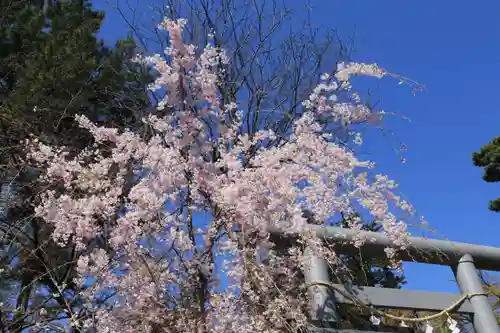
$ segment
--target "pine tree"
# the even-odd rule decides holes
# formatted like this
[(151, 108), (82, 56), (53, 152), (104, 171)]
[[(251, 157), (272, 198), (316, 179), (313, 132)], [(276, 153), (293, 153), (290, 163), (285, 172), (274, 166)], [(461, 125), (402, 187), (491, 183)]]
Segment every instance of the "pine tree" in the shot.
[[(50, 227), (33, 217), (33, 212), (29, 205), (37, 191), (37, 184), (33, 181), (38, 172), (25, 163), (23, 141), (31, 135), (53, 144), (66, 146), (70, 152), (78, 150), (87, 144), (91, 137), (75, 125), (74, 115), (83, 114), (94, 121), (112, 126), (136, 128), (141, 125), (142, 111), (146, 110), (149, 103), (145, 87), (150, 79), (149, 74), (144, 72), (131, 59), (137, 51), (132, 37), (118, 42), (114, 48), (107, 47), (95, 37), (105, 16), (102, 12), (94, 11), (87, 0), (53, 1), (0, 0), (0, 104), (0, 183), (2, 191), (0, 218), (0, 281), (6, 281), (3, 287), (8, 292), (6, 301), (16, 309), (9, 331), (19, 332), (35, 319), (24, 314), (47, 297), (38, 295), (41, 286), (49, 290), (57, 302), (49, 302), (45, 306), (55, 317), (67, 300), (65, 293), (70, 293), (77, 254), (74, 248), (59, 248), (49, 237)], [(60, 285), (64, 286), (64, 293), (59, 293)]]
[[(475, 166), (484, 168), (483, 180), (490, 183), (499, 182), (500, 180), (500, 137), (497, 137), (489, 143), (485, 145), (481, 148), (479, 152), (474, 152), (472, 155), (473, 162)], [(496, 212), (500, 212), (500, 198), (498, 198), (489, 202), (489, 209)]]

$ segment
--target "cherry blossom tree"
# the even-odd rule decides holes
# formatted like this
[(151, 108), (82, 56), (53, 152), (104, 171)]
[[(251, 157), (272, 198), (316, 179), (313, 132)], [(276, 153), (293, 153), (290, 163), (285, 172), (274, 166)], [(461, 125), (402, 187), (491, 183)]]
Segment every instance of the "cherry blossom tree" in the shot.
[[(49, 146), (35, 138), (27, 142), (29, 157), (44, 171), (40, 181), (43, 188), (36, 203), (36, 215), (54, 227), (53, 239), (62, 245), (73, 244), (78, 252), (78, 302), (68, 302), (66, 312), (73, 328), (82, 331), (108, 332), (270, 332), (297, 331), (308, 326), (307, 291), (302, 272), (307, 266), (306, 248), (326, 259), (334, 272), (342, 272), (345, 268), (335, 251), (309, 231), (307, 211), (312, 213), (317, 224), (324, 224), (341, 213), (361, 213), (374, 218), (393, 241), (393, 247), (386, 250), (389, 260), (408, 245), (406, 221), (416, 213), (411, 205), (398, 196), (397, 184), (384, 175), (376, 173), (375, 163), (358, 159), (354, 150), (331, 132), (342, 128), (357, 145), (364, 140), (355, 127), (381, 120), (386, 114), (370, 109), (352, 89), (351, 80), (354, 76), (395, 77), (375, 64), (342, 63), (329, 73), (323, 73), (320, 82), (297, 108), (286, 130), (270, 121), (250, 130), (245, 121), (246, 113), (236, 100), (226, 100), (220, 83), (231, 70), (231, 55), (211, 42), (201, 51), (182, 39), (187, 20), (166, 18), (158, 27), (168, 32), (169, 43), (164, 56), (137, 57), (137, 61), (157, 71), (157, 78), (151, 89), (163, 93), (157, 109), (162, 113), (149, 115), (144, 121), (152, 134), (145, 137), (131, 131), (97, 126), (82, 115), (77, 118), (78, 124), (92, 134), (95, 143), (76, 154), (61, 147)], [(286, 249), (276, 247), (269, 234), (272, 230), (295, 233), (299, 238)], [(350, 219), (350, 228), (361, 229), (361, 219)], [(361, 247), (366, 239), (358, 238), (354, 245)]]

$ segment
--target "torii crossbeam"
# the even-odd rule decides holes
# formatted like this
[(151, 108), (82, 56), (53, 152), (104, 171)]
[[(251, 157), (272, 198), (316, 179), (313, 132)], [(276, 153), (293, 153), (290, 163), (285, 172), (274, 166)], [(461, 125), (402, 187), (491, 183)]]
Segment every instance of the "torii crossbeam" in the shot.
[[(329, 329), (341, 323), (334, 304), (338, 303), (352, 303), (352, 298), (347, 296), (352, 295), (359, 300), (374, 307), (431, 311), (440, 311), (463, 298), (463, 295), (472, 295), (459, 304), (454, 312), (472, 314), (474, 330), (478, 333), (500, 333), (494, 312), (483, 289), (482, 282), (476, 269), (495, 271), (500, 271), (500, 248), (416, 237), (409, 237), (409, 246), (398, 254), (398, 260), (450, 266), (453, 270), (462, 295), (355, 286), (332, 285), (328, 286), (330, 276), (326, 262), (308, 250), (309, 267), (305, 274), (306, 282), (309, 286), (309, 292), (312, 323), (323, 323), (318, 326), (318, 332), (366, 333), (370, 331), (351, 329)], [(355, 231), (350, 229), (335, 227), (325, 227), (310, 225), (311, 231), (321, 238), (334, 244), (336, 251), (341, 254), (353, 254), (360, 253), (371, 256), (385, 256), (384, 248), (393, 246), (391, 241), (388, 237), (381, 233), (365, 231)], [(273, 241), (279, 246), (281, 241), (296, 236), (292, 233), (272, 230)], [(367, 240), (362, 248), (355, 248), (351, 243), (359, 236)], [(317, 283), (322, 280), (325, 284)]]

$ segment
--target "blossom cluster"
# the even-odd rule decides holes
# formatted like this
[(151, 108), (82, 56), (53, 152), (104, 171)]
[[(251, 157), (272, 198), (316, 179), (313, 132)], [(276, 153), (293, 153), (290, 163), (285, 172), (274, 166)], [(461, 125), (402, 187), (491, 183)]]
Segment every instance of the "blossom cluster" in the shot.
[[(242, 127), (243, 115), (236, 101), (223, 106), (217, 84), (230, 59), (223, 50), (208, 45), (203, 51), (184, 43), (182, 35), (186, 20), (166, 20), (159, 25), (168, 32), (170, 40), (165, 57), (137, 57), (139, 61), (154, 68), (159, 73), (152, 89), (165, 89), (165, 94), (158, 107), (167, 111), (164, 116), (151, 115), (143, 120), (154, 134), (144, 137), (132, 132), (97, 126), (81, 115), (76, 121), (93, 135), (94, 144), (76, 155), (35, 140), (28, 141), (31, 159), (46, 170), (42, 179), (47, 186), (36, 206), (36, 215), (54, 227), (53, 238), (62, 245), (75, 244), (79, 252), (77, 284), (81, 287), (81, 296), (85, 301), (74, 321), (98, 332), (281, 332), (306, 325), (308, 311), (302, 270), (306, 261), (304, 247), (312, 247), (333, 266), (338, 265), (336, 254), (308, 231), (304, 210), (312, 211), (319, 224), (343, 212), (363, 211), (381, 224), (398, 250), (408, 245), (406, 225), (400, 217), (413, 213), (412, 207), (396, 195), (397, 185), (384, 175), (374, 174), (374, 163), (357, 159), (354, 153), (335, 141), (318, 119), (327, 115), (344, 126), (368, 119), (372, 114), (356, 94), (345, 100), (340, 96), (349, 91), (348, 78), (353, 75), (384, 76), (384, 71), (375, 65), (355, 64), (340, 65), (333, 76), (326, 74), (304, 103), (302, 111), (293, 122), (290, 136), (279, 139), (271, 129), (263, 128), (255, 133), (246, 133)], [(276, 247), (270, 239), (270, 229), (294, 232), (300, 236), (298, 242), (285, 249)], [(360, 228), (361, 221), (353, 220), (351, 228)], [(364, 240), (358, 239), (355, 246), (362, 246)], [(359, 132), (355, 139), (361, 143)], [(387, 250), (391, 258), (394, 250)]]

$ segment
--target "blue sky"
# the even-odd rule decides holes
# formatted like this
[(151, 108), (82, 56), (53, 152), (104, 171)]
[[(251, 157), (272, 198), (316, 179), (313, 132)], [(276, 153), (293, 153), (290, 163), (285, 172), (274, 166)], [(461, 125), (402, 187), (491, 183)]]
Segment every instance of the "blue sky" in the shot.
[[(338, 29), (341, 36), (350, 36), (355, 28), (356, 61), (375, 62), (387, 70), (404, 75), (425, 84), (427, 90), (414, 96), (408, 88), (388, 79), (381, 86), (382, 107), (387, 111), (400, 113), (411, 118), (411, 123), (396, 121), (387, 124), (410, 149), (405, 156), (408, 160), (404, 165), (390, 148), (390, 142), (380, 139), (367, 144), (367, 148), (380, 170), (399, 182), (403, 192), (408, 199), (438, 232), (439, 236), (458, 241), (500, 247), (500, 214), (487, 211), (488, 200), (500, 196), (500, 185), (486, 184), (481, 179), (482, 170), (472, 166), (471, 153), (500, 133), (500, 102), (496, 98), (500, 85), (500, 3), (492, 0), (482, 1), (480, 5), (472, 6), (470, 2), (461, 0), (381, 1), (353, 0), (349, 1), (315, 0), (311, 12), (315, 26)], [(438, 291), (457, 291), (451, 272), (447, 267), (406, 264), (406, 272), (409, 282), (408, 288)], [(114, 8), (104, 0), (94, 0), (95, 8), (107, 10), (106, 20), (100, 36), (107, 41), (113, 41), (125, 35), (128, 29)], [(153, 13), (147, 7), (161, 3), (157, 0), (141, 0), (138, 21), (149, 24)]]

